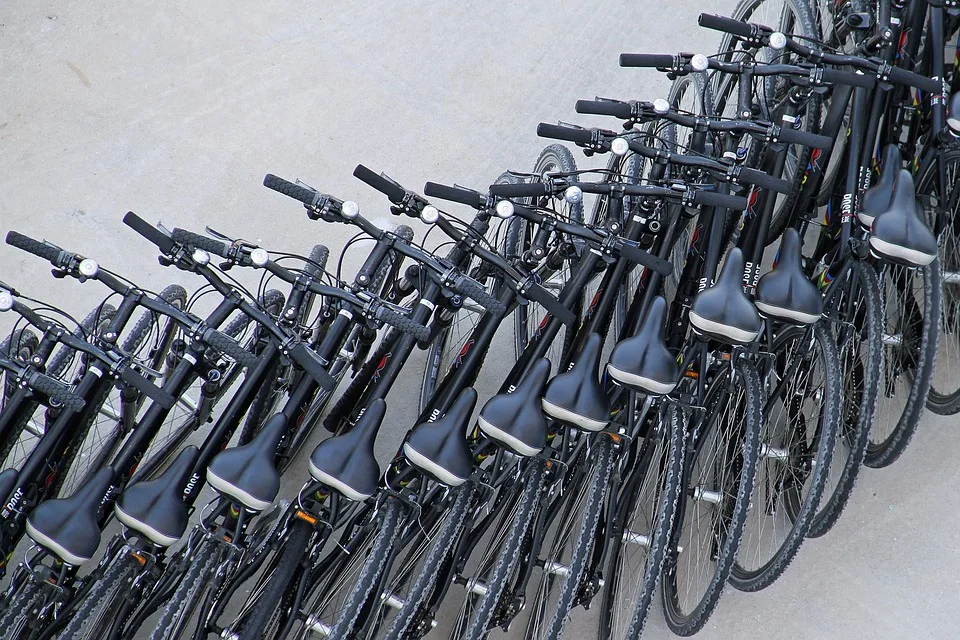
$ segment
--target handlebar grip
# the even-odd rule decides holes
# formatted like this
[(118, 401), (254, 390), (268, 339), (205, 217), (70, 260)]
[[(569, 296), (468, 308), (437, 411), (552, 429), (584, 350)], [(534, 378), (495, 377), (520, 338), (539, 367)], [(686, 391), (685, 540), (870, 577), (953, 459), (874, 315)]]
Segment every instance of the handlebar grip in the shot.
[(791, 144), (797, 144), (814, 148), (827, 149), (831, 147), (833, 142), (829, 137), (800, 130), (793, 129), (788, 126), (784, 126), (780, 128), (779, 139), (784, 142)]
[(336, 385), (336, 381), (326, 369), (315, 353), (308, 348), (301, 342), (299, 342), (290, 349), (289, 357), (323, 388), (328, 391), (333, 391)]
[(743, 211), (747, 206), (747, 201), (745, 197), (728, 194), (723, 194), (712, 191), (697, 190), (694, 195), (693, 202), (699, 205), (719, 207)]
[(912, 86), (929, 93), (939, 94), (942, 89), (941, 83), (937, 80), (898, 67), (894, 67), (890, 70), (889, 77), (890, 81), (897, 84)]
[(75, 412), (81, 411), (86, 404), (83, 398), (71, 392), (64, 383), (54, 378), (38, 372), (34, 372), (28, 377), (27, 385), (31, 388), (44, 394), (60, 403), (65, 407)]
[(822, 80), (827, 83), (832, 84), (838, 84), (866, 88), (873, 88), (876, 84), (876, 76), (866, 75), (826, 68), (822, 70)]
[(50, 243), (43, 241), (39, 241), (14, 231), (9, 231), (6, 236), (6, 243), (56, 264), (59, 256), (63, 253), (63, 250)]
[(419, 342), (425, 342), (431, 338), (431, 332), (429, 328), (417, 322), (402, 314), (398, 313), (387, 307), (382, 305), (377, 307), (375, 314), (377, 319), (413, 337)]
[(246, 368), (250, 368), (256, 365), (258, 361), (258, 357), (249, 352), (240, 345), (231, 337), (212, 328), (208, 328), (204, 333), (202, 338), (203, 342), (218, 351), (234, 359), (237, 363)]
[(548, 195), (552, 192), (547, 184), (542, 182), (529, 182), (527, 183), (503, 183), (491, 185), (489, 190), (492, 195), (502, 198), (537, 197)]
[(172, 229), (171, 238), (174, 242), (197, 249), (203, 250), (221, 257), (227, 258), (229, 254), (229, 247), (225, 243), (179, 228)]
[(545, 308), (549, 314), (561, 321), (565, 326), (573, 326), (577, 320), (576, 314), (565, 306), (554, 296), (538, 284), (530, 284), (523, 289), (520, 293), (523, 297), (531, 301), (536, 302)]
[(457, 291), (473, 300), (484, 308), (497, 316), (501, 316), (505, 314), (506, 310), (506, 305), (496, 297), (487, 292), (486, 288), (478, 282), (467, 276), (461, 276), (453, 286)]
[(170, 254), (173, 250), (175, 243), (167, 235), (133, 212), (129, 210), (124, 216), (123, 223), (132, 229), (154, 245), (158, 247), (163, 254)]
[(319, 195), (316, 191), (288, 181), (272, 174), (266, 174), (263, 180), (263, 185), (270, 189), (299, 201), (306, 205), (310, 206), (315, 204)]
[(619, 57), (619, 66), (624, 67), (661, 68), (672, 68), (676, 61), (675, 55), (665, 54), (625, 53), (621, 53)]
[(544, 123), (540, 123), (537, 128), (537, 135), (541, 137), (561, 140), (583, 144), (590, 143), (593, 137), (591, 131), (587, 129), (579, 129), (555, 125)]
[(353, 173), (353, 175), (373, 188), (387, 196), (390, 201), (396, 204), (401, 202), (405, 195), (405, 190), (401, 187), (395, 184), (361, 164), (358, 164)]
[(479, 209), (485, 206), (487, 199), (484, 195), (472, 190), (449, 186), (444, 185), (432, 182), (427, 182), (424, 186), (424, 195), (463, 204)]
[(619, 247), (619, 252), (622, 257), (659, 273), (665, 277), (670, 275), (673, 271), (673, 267), (670, 262), (642, 249), (635, 245), (625, 243)]
[(712, 30), (724, 32), (744, 38), (750, 38), (754, 35), (752, 26), (748, 23), (727, 17), (716, 15), (701, 13), (698, 19), (699, 26)]
[(119, 377), (123, 382), (136, 389), (165, 409), (169, 409), (176, 403), (176, 399), (169, 393), (158, 387), (129, 367), (124, 367), (121, 371)]
[(776, 178), (762, 171), (745, 167), (740, 169), (740, 178), (742, 182), (754, 185), (760, 188), (784, 194), (790, 193), (792, 187), (791, 183), (781, 179)]
[(629, 119), (632, 115), (632, 106), (628, 103), (609, 100), (577, 100), (575, 107), (577, 113), (585, 114), (613, 116), (622, 119)]

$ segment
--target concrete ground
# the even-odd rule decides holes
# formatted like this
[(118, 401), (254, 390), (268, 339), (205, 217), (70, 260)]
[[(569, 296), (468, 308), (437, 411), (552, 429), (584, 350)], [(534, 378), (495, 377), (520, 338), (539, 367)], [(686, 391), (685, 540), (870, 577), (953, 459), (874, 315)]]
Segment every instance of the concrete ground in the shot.
[[(0, 7), (0, 231), (15, 229), (98, 259), (105, 266), (158, 290), (172, 280), (196, 287), (198, 280), (159, 267), (150, 246), (120, 224), (127, 209), (152, 221), (198, 229), (205, 225), (260, 241), (265, 247), (306, 253), (317, 241), (339, 250), (350, 230), (308, 221), (300, 207), (259, 185), (265, 172), (301, 179), (323, 190), (358, 201), (367, 215), (391, 225), (384, 198), (350, 177), (358, 161), (417, 189), (427, 180), (484, 187), (506, 168), (529, 169), (543, 144), (533, 133), (539, 121), (586, 121), (572, 112), (575, 99), (602, 96), (651, 99), (664, 95), (667, 82), (652, 71), (618, 69), (619, 52), (710, 51), (717, 38), (695, 27), (698, 11), (732, 12), (733, 0), (615, 1), (600, 5), (562, 0), (549, 3), (288, 1), (175, 3), (28, 2), (9, 0)], [(957, 550), (960, 424), (927, 414), (905, 457), (888, 471), (864, 471), (843, 520), (826, 538), (806, 543), (784, 578), (759, 595), (728, 591), (700, 638), (954, 638), (960, 609), (960, 555)], [(9, 247), (0, 249), (0, 279), (81, 316), (105, 293), (97, 284), (53, 280), (42, 261)], [(421, 375), (412, 361), (409, 376), (393, 395), (384, 451), (393, 449), (414, 414), (413, 395)], [(569, 638), (591, 637), (592, 614), (577, 610)], [(646, 638), (670, 637), (656, 608)], [(294, 486), (307, 475), (303, 464), (291, 471)], [(355, 251), (345, 263), (345, 274), (357, 263)]]

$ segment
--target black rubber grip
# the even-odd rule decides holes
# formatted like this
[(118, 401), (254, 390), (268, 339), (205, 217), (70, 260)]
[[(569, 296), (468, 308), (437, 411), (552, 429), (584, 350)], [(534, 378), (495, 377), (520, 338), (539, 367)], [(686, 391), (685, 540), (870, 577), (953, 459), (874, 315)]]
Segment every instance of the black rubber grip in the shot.
[(537, 197), (551, 194), (551, 190), (547, 184), (542, 182), (530, 182), (528, 183), (499, 183), (490, 186), (489, 190), (492, 195), (503, 198)]
[(228, 257), (229, 251), (229, 246), (220, 241), (179, 228), (174, 228), (171, 233), (171, 238), (174, 242), (197, 249), (200, 249), (224, 258)]
[(128, 211), (123, 218), (123, 223), (132, 229), (154, 245), (158, 247), (163, 254), (169, 254), (173, 251), (175, 244), (171, 238), (132, 211)]
[(572, 326), (577, 322), (577, 318), (576, 314), (565, 306), (554, 296), (541, 286), (536, 284), (530, 284), (521, 294), (524, 298), (537, 303), (544, 307), (548, 313), (562, 322), (565, 326)]
[(753, 36), (753, 32), (751, 25), (745, 22), (727, 17), (709, 14), (701, 13), (698, 19), (699, 26), (710, 29), (727, 33), (744, 38), (748, 38)]
[(728, 194), (723, 194), (712, 191), (696, 190), (693, 200), (694, 204), (709, 206), (721, 207), (736, 210), (744, 210), (747, 206), (747, 201), (745, 197)]
[(272, 174), (266, 174), (263, 180), (263, 185), (268, 188), (299, 201), (307, 205), (311, 205), (315, 204), (319, 196), (318, 192), (293, 183)]
[(754, 185), (760, 188), (784, 194), (790, 193), (792, 187), (791, 183), (781, 179), (776, 178), (759, 170), (743, 167), (740, 171), (740, 180), (745, 183)]
[(782, 126), (779, 135), (779, 139), (784, 142), (791, 144), (797, 144), (813, 148), (827, 149), (832, 146), (832, 141), (829, 137), (800, 130), (796, 130), (786, 126)]
[(665, 277), (670, 275), (673, 271), (673, 267), (671, 263), (642, 249), (635, 245), (625, 243), (619, 247), (619, 252), (622, 257), (630, 261), (648, 268), (659, 273)]
[(376, 308), (375, 315), (377, 319), (413, 337), (419, 342), (426, 342), (431, 336), (431, 332), (429, 328), (411, 319), (405, 315), (396, 312), (385, 306), (381, 305)]
[(134, 388), (147, 397), (165, 409), (171, 408), (176, 402), (176, 398), (162, 389), (158, 387), (129, 367), (124, 367), (120, 373), (120, 379), (126, 384)]
[(484, 195), (472, 190), (448, 186), (431, 182), (427, 182), (424, 186), (424, 194), (429, 197), (433, 197), (470, 206), (477, 209), (484, 207), (487, 199)]
[(897, 67), (893, 67), (889, 73), (889, 80), (893, 83), (915, 87), (926, 92), (939, 94), (942, 89), (942, 84), (937, 80)]
[(832, 69), (823, 69), (821, 78), (824, 82), (830, 84), (836, 84), (866, 88), (873, 88), (877, 81), (875, 76), (866, 75)]
[(326, 369), (315, 353), (308, 348), (301, 342), (297, 342), (290, 350), (289, 357), (324, 389), (328, 391), (332, 391), (336, 385), (336, 381)]
[(587, 129), (580, 129), (569, 127), (540, 123), (537, 128), (537, 135), (546, 138), (568, 141), (583, 144), (590, 143), (593, 137), (591, 131)]
[(247, 351), (241, 346), (231, 337), (212, 328), (208, 328), (203, 335), (203, 342), (217, 351), (226, 355), (235, 360), (237, 363), (246, 368), (250, 368), (256, 365), (258, 361), (258, 357)]
[(27, 379), (27, 384), (30, 388), (40, 392), (63, 405), (65, 407), (75, 412), (81, 411), (86, 404), (84, 399), (71, 392), (64, 383), (56, 379), (38, 372), (32, 372)]
[(632, 115), (632, 108), (630, 104), (622, 102), (606, 100), (602, 101), (578, 100), (575, 106), (577, 112), (583, 114), (612, 116), (623, 119), (629, 119)]
[(619, 57), (619, 65), (622, 67), (664, 68), (673, 68), (677, 58), (673, 55), (667, 54), (624, 53), (623, 53)]
[(496, 297), (487, 292), (486, 288), (478, 282), (467, 276), (463, 275), (457, 279), (453, 286), (458, 292), (470, 298), (487, 310), (498, 316), (504, 315), (506, 311), (506, 305)]
[(400, 203), (406, 194), (403, 188), (395, 184), (369, 169), (362, 164), (358, 164), (353, 173), (353, 175), (375, 189), (386, 195), (391, 202), (396, 203)]
[(58, 258), (63, 252), (60, 248), (46, 242), (39, 241), (14, 231), (9, 231), (6, 236), (6, 243), (56, 264)]

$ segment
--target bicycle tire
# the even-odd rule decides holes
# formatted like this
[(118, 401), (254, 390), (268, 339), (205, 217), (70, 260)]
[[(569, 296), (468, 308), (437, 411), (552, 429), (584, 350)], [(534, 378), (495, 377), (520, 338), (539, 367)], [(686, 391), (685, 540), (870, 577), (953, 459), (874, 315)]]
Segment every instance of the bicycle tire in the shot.
[[(881, 339), (881, 302), (876, 272), (863, 262), (858, 272), (859, 283), (857, 288), (863, 295), (862, 310), (850, 324), (861, 328), (864, 337), (853, 337), (840, 343), (841, 336), (836, 335), (842, 384), (842, 412), (831, 476), (837, 475), (836, 484), (829, 494), (825, 492), (807, 533), (808, 537), (821, 537), (835, 525), (848, 502), (861, 469), (868, 441), (869, 431), (876, 411), (882, 364)], [(839, 288), (827, 293), (824, 305), (826, 309), (843, 303)], [(858, 345), (862, 345), (864, 353), (862, 362), (857, 354)], [(846, 448), (846, 455), (837, 456), (837, 451)], [(835, 324), (835, 331), (844, 329), (842, 324)], [(833, 472), (841, 466), (839, 474)]]
[[(445, 513), (444, 523), (438, 534), (430, 543), (430, 548), (425, 561), (408, 592), (403, 596), (404, 604), (386, 632), (386, 640), (407, 640), (421, 637), (429, 631), (429, 627), (424, 628), (422, 605), (435, 586), (439, 575), (440, 564), (451, 556), (464, 528), (468, 511), (472, 506), (477, 487), (475, 481), (470, 480), (452, 491), (455, 495), (450, 507)], [(411, 626), (415, 627), (412, 633), (407, 633)], [(391, 592), (396, 593), (395, 589), (391, 587)], [(420, 627), (415, 626), (420, 622)]]
[(21, 590), (13, 596), (9, 603), (0, 615), (0, 640), (26, 640), (29, 636), (25, 634), (31, 621), (38, 622), (37, 608), (41, 605), (45, 595), (45, 584), (37, 581), (28, 576), (26, 582)]
[[(642, 635), (660, 579), (675, 515), (682, 468), (685, 434), (681, 421), (681, 410), (671, 403), (663, 410), (669, 413), (669, 420), (658, 418), (661, 424), (667, 421), (666, 446), (660, 456), (654, 450), (645, 468), (633, 468), (632, 474), (642, 474), (643, 480), (634, 492), (623, 501), (622, 524), (616, 525), (613, 535), (613, 544), (607, 569), (598, 629), (598, 640), (606, 640), (613, 637), (635, 640)], [(653, 506), (649, 533), (637, 532), (633, 526), (640, 503), (646, 496), (644, 489), (649, 474), (659, 467), (659, 473), (654, 479), (655, 485), (662, 485), (657, 496), (647, 502)], [(636, 565), (624, 568), (627, 545), (625, 538), (628, 532), (646, 536), (648, 552), (644, 556), (641, 571)], [(633, 592), (632, 602), (624, 604), (617, 600), (618, 592), (625, 589)], [(616, 625), (615, 617), (619, 612), (630, 616), (624, 628)], [(663, 442), (665, 438), (660, 437), (657, 442)], [(665, 462), (660, 462), (665, 455)]]
[[(554, 577), (545, 569), (533, 604), (525, 638), (543, 638), (549, 640), (561, 638), (564, 632), (583, 580), (588, 561), (593, 553), (601, 511), (606, 497), (612, 470), (615, 442), (604, 434), (595, 440), (596, 456), (590, 461), (591, 473), (584, 493), (579, 493), (577, 486), (567, 495), (575, 500), (577, 495), (586, 495), (586, 500), (582, 512), (576, 515), (577, 522), (572, 522), (569, 531), (573, 534), (573, 526), (579, 525), (566, 572), (562, 578), (556, 603), (549, 612), (542, 607), (545, 588), (549, 589)], [(545, 630), (538, 627), (545, 617), (542, 613), (549, 613), (549, 622)], [(563, 532), (565, 527), (563, 521), (557, 525), (557, 532)], [(556, 549), (555, 544), (550, 550), (551, 556)], [(565, 514), (573, 516), (574, 510)]]
[(275, 569), (264, 586), (263, 592), (249, 616), (240, 633), (240, 640), (259, 640), (263, 637), (273, 637), (272, 633), (264, 636), (264, 632), (277, 615), (279, 606), (289, 589), (298, 569), (302, 564), (312, 531), (311, 525), (302, 519), (294, 518), (291, 525), (291, 531), (284, 541), (280, 551), (281, 557)]
[[(777, 436), (775, 423), (778, 412), (767, 410), (763, 414), (764, 427), (752, 509), (728, 582), (736, 589), (751, 592), (766, 588), (779, 578), (799, 551), (820, 503), (830, 469), (838, 431), (842, 400), (839, 357), (831, 334), (819, 323), (809, 328), (796, 328), (782, 332), (774, 342), (772, 350), (776, 357), (778, 387), (786, 382), (783, 416), (788, 439), (783, 443)], [(805, 378), (795, 384), (783, 375), (792, 362), (805, 360), (807, 355), (820, 361), (823, 378), (822, 388), (814, 389), (808, 382), (816, 365), (803, 366)], [(752, 522), (757, 522), (758, 567), (748, 567), (743, 563), (748, 554)], [(823, 409), (812, 430), (812, 447), (807, 442), (810, 424), (801, 411), (805, 400)], [(776, 519), (786, 516), (785, 527), (790, 527), (781, 541), (777, 535)], [(769, 557), (758, 549), (772, 536)], [(787, 461), (773, 453), (775, 441), (778, 450), (787, 450)], [(784, 470), (789, 461), (796, 461), (794, 469)], [(799, 348), (790, 350), (791, 343)]]
[[(894, 412), (878, 408), (870, 433), (864, 464), (872, 468), (881, 468), (891, 465), (902, 455), (916, 431), (926, 404), (934, 368), (941, 312), (941, 302), (942, 288), (939, 261), (935, 261), (929, 265), (920, 269), (908, 271), (902, 267), (884, 265), (885, 274), (892, 269), (901, 270), (905, 276), (913, 277), (922, 272), (924, 302), (922, 311), (921, 332), (915, 360), (902, 374), (909, 386), (909, 392), (902, 413), (889, 434), (880, 433), (881, 423), (878, 418)], [(885, 377), (879, 398), (886, 397), (891, 384), (890, 375), (891, 361), (900, 357), (890, 358), (890, 350), (884, 349)], [(899, 324), (901, 343), (907, 342), (903, 338), (908, 331)], [(896, 350), (902, 353), (905, 349), (902, 344)], [(882, 283), (889, 283), (889, 278), (881, 278)], [(881, 286), (881, 296), (887, 287)], [(889, 307), (884, 303), (885, 312)], [(914, 333), (917, 327), (913, 326)]]
[(205, 539), (200, 545), (189, 566), (163, 610), (154, 629), (149, 636), (149, 640), (177, 640), (182, 637), (186, 627), (205, 592), (205, 588), (210, 587), (220, 555), (220, 545)]
[(492, 574), (486, 585), (486, 591), (480, 598), (475, 615), (471, 616), (461, 637), (467, 640), (480, 640), (486, 637), (496, 608), (519, 559), (519, 547), (527, 533), (542, 492), (546, 469), (546, 461), (541, 459), (529, 460), (528, 473), (523, 482), (523, 488), (518, 501), (518, 506), (500, 549), (498, 550)]
[[(741, 381), (739, 388), (743, 390), (744, 406), (742, 419), (743, 435), (736, 448), (740, 469), (736, 481), (736, 489), (733, 506), (725, 516), (728, 526), (720, 548), (710, 552), (716, 557), (710, 579), (704, 592), (695, 605), (687, 611), (680, 611), (677, 557), (685, 552), (689, 558), (692, 552), (688, 543), (682, 552), (672, 542), (665, 563), (662, 593), (663, 610), (668, 627), (677, 635), (688, 636), (700, 630), (715, 610), (733, 566), (750, 505), (759, 458), (759, 442), (762, 423), (761, 415), (762, 397), (758, 374), (753, 364), (741, 358), (728, 370), (736, 373)], [(708, 448), (703, 442), (698, 446), (696, 437), (701, 428), (698, 424), (693, 434), (688, 434), (686, 446), (688, 457), (684, 464), (694, 465)], [(714, 394), (720, 392), (718, 385), (725, 383), (721, 372), (713, 378), (707, 393), (706, 414), (712, 418), (720, 415), (711, 411), (711, 398), (716, 402)], [(715, 421), (711, 419), (709, 429), (704, 432), (707, 437), (714, 431)], [(681, 519), (675, 520), (675, 528), (687, 521), (677, 508)], [(683, 495), (689, 490), (695, 494), (696, 486), (682, 487)], [(721, 478), (722, 483), (728, 478)], [(688, 501), (686, 506), (695, 501)]]
[[(124, 591), (133, 580), (137, 571), (143, 565), (129, 553), (121, 553), (117, 561), (112, 563), (103, 575), (96, 582), (59, 636), (57, 640), (101, 640), (107, 637), (106, 633), (113, 621), (114, 609), (120, 600), (131, 597)], [(105, 621), (104, 616), (110, 616)]]

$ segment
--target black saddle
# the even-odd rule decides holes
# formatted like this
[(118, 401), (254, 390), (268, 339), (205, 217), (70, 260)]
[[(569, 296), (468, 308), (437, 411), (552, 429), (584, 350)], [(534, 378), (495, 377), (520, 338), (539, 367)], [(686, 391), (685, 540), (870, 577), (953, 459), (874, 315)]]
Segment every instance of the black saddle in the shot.
[(184, 489), (191, 476), (199, 454), (197, 446), (190, 445), (184, 448), (165, 471), (154, 479), (135, 483), (126, 489), (115, 504), (115, 513), (118, 520), (131, 529), (144, 536), (159, 546), (168, 547), (176, 543), (185, 532), (189, 518), (189, 507), (183, 500)]
[(599, 334), (595, 333), (590, 335), (584, 347), (569, 370), (556, 376), (547, 384), (542, 401), (542, 408), (545, 413), (561, 423), (591, 431), (599, 431), (608, 425), (610, 417), (610, 401), (602, 386), (598, 376), (602, 346), (602, 339)]
[(896, 181), (894, 196), (889, 208), (875, 217), (869, 241), (871, 249), (878, 256), (896, 263), (912, 267), (922, 267), (928, 265), (935, 260), (938, 254), (938, 246), (936, 237), (924, 221), (922, 211), (916, 199), (913, 177), (908, 170), (901, 170)]
[(697, 334), (706, 337), (733, 344), (747, 344), (756, 339), (761, 329), (761, 322), (758, 312), (743, 290), (744, 260), (740, 248), (735, 248), (730, 251), (715, 284), (697, 294), (692, 304), (689, 314), (690, 323)]
[(659, 295), (653, 301), (638, 331), (634, 336), (622, 340), (614, 347), (607, 365), (607, 373), (619, 383), (642, 393), (653, 395), (663, 395), (673, 391), (680, 379), (680, 368), (676, 358), (667, 348), (662, 335), (667, 309), (666, 299)]
[(275, 500), (280, 488), (280, 475), (275, 464), (277, 447), (287, 428), (287, 418), (282, 414), (276, 414), (267, 420), (260, 431), (251, 441), (244, 445), (226, 449), (215, 456), (207, 468), (206, 475), (209, 484), (220, 493), (238, 502), (251, 511), (260, 512), (266, 510)]
[(888, 144), (884, 151), (880, 177), (874, 185), (865, 191), (861, 200), (861, 205), (857, 215), (862, 225), (869, 230), (872, 227), (875, 217), (889, 208), (893, 198), (897, 176), (902, 167), (902, 158), (899, 147), (894, 144)]
[(811, 324), (816, 322), (822, 314), (822, 299), (819, 289), (804, 275), (801, 264), (800, 239), (797, 231), (789, 227), (784, 233), (780, 247), (776, 267), (761, 278), (757, 284), (755, 294), (755, 304), (758, 310), (765, 315), (790, 323), (801, 324)]
[(546, 446), (547, 422), (541, 410), (541, 400), (545, 384), (550, 372), (551, 365), (549, 360), (542, 358), (536, 363), (511, 393), (499, 394), (490, 399), (484, 406), (478, 418), (479, 427), (485, 435), (510, 450), (522, 456), (534, 456)]
[(312, 453), (309, 463), (310, 474), (318, 481), (336, 490), (348, 498), (357, 501), (365, 500), (374, 494), (377, 488), (380, 476), (380, 470), (374, 455), (374, 442), (385, 415), (386, 403), (380, 398), (371, 403), (351, 430), (341, 435), (332, 437), (320, 443)]
[(445, 415), (433, 422), (421, 423), (413, 429), (403, 447), (404, 453), (411, 464), (448, 486), (459, 486), (465, 482), (473, 470), (474, 459), (466, 439), (466, 433), (478, 396), (475, 390), (468, 387), (461, 392)]
[(101, 469), (89, 480), (79, 487), (74, 494), (66, 498), (49, 500), (39, 505), (27, 519), (26, 532), (30, 538), (69, 565), (79, 566), (93, 558), (100, 544), (101, 534), (98, 519), (101, 502), (114, 480), (114, 470), (109, 466)]

